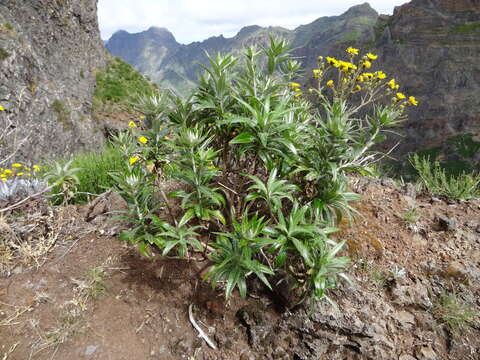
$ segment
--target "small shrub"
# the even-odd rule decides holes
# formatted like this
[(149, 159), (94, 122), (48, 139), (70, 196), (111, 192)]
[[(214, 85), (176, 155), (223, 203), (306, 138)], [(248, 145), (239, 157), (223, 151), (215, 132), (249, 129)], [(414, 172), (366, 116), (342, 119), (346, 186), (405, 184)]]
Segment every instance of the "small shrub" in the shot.
[(0, 47), (0, 60), (4, 60), (10, 56), (10, 53), (4, 49)]
[(433, 194), (445, 196), (456, 199), (467, 199), (475, 198), (480, 196), (480, 176), (477, 174), (471, 174), (463, 173), (457, 176), (451, 175), (447, 175), (445, 170), (440, 165), (439, 161), (432, 162), (427, 158), (422, 158), (415, 154), (410, 159), (411, 163), (418, 173), (420, 182), (424, 188), (425, 188)]
[(478, 322), (479, 314), (472, 305), (470, 305), (464, 302), (455, 294), (451, 294), (443, 293), (437, 300), (434, 305), (433, 312), (434, 316), (445, 323), (453, 330), (460, 330), (468, 326), (473, 325)]
[(57, 119), (62, 125), (65, 129), (69, 129), (72, 125), (70, 121), (70, 115), (71, 113), (66, 104), (62, 101), (57, 99), (52, 104), (52, 108), (56, 114), (57, 115)]
[(412, 207), (406, 211), (403, 215), (403, 220), (408, 224), (414, 224), (419, 220), (420, 216), (417, 211), (417, 209), (416, 207)]
[(10, 30), (8, 31), (13, 31), (13, 27), (11, 23), (4, 23), (3, 25), (5, 29)]

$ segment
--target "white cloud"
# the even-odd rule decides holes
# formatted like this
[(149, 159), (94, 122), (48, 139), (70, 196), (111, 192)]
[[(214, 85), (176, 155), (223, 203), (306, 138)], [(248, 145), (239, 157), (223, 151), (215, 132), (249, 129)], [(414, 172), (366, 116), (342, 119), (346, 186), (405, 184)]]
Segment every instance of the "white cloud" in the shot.
[[(238, 0), (234, 1), (224, 0), (98, 0), (99, 19), (102, 38), (107, 39), (116, 31), (122, 29), (131, 32), (143, 31), (151, 26), (165, 27), (171, 31), (180, 43), (189, 43), (193, 41), (200, 41), (212, 36), (217, 36), (222, 34), (227, 37), (235, 35), (244, 26), (255, 24), (263, 26), (281, 26), (292, 29), (300, 25), (309, 23), (320, 17), (339, 15), (352, 6), (362, 3), (362, 0), (346, 0), (342, 1), (334, 0)], [(394, 6), (401, 5), (409, 0), (370, 0), (370, 5), (381, 13), (392, 13)]]

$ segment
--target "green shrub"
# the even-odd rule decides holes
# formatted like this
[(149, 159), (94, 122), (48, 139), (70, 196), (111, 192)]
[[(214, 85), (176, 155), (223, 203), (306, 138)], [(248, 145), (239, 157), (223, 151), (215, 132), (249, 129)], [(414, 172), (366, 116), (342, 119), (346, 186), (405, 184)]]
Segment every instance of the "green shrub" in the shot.
[(438, 161), (432, 163), (428, 157), (421, 157), (415, 154), (410, 159), (411, 163), (418, 173), (420, 184), (433, 194), (446, 196), (451, 198), (460, 199), (468, 199), (480, 197), (480, 176), (477, 174), (471, 174), (463, 173), (457, 176), (447, 174)]
[(0, 60), (3, 60), (9, 57), (10, 55), (11, 54), (4, 49), (0, 47)]
[[(165, 255), (172, 253), (189, 258), (201, 248), (213, 264), (205, 274), (213, 286), (221, 282), (226, 284), (225, 293), (227, 299), (236, 287), (243, 297), (247, 292), (247, 278), (255, 276), (269, 288), (272, 274), (283, 274), (294, 280), (293, 288), (302, 298), (329, 299), (327, 293), (344, 275), (350, 259), (338, 256), (345, 242), (334, 242), (329, 236), (344, 216), (351, 217), (355, 212), (350, 203), (359, 199), (358, 195), (348, 191), (348, 173), (369, 174), (372, 165), (382, 154), (371, 150), (374, 145), (384, 140), (386, 130), (396, 126), (404, 117), (403, 111), (408, 106), (417, 104), (416, 99), (400, 93), (394, 79), (387, 79), (383, 72), (368, 73), (376, 57), (373, 53), (359, 56), (357, 49), (347, 48), (348, 59), (319, 58), (318, 68), (313, 71), (317, 87), (305, 91), (293, 80), (299, 76), (300, 64), (289, 56), (285, 41), (272, 39), (268, 47), (246, 49), (241, 59), (229, 54), (209, 57), (209, 66), (205, 66), (197, 88), (187, 99), (168, 93), (144, 97), (136, 108), (147, 116), (148, 129), (143, 130), (132, 123), (129, 131), (117, 136), (114, 144), (123, 153), (128, 169), (114, 174), (117, 190), (131, 206), (123, 218), (131, 222), (133, 228), (121, 234), (121, 239), (138, 245), (141, 252), (148, 256), (155, 246)], [(166, 179), (176, 179), (180, 189), (167, 195), (157, 185)], [(164, 202), (155, 204), (153, 195), (158, 191)]]
[(12, 24), (8, 23), (5, 23), (3, 24), (4, 28), (5, 28), (10, 31), (13, 31), (13, 27)]

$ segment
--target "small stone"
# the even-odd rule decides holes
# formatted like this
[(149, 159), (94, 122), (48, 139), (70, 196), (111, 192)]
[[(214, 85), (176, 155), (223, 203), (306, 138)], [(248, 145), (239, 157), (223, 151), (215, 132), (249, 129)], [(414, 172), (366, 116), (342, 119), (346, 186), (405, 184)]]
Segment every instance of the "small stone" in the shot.
[(255, 360), (255, 358), (252, 354), (246, 353), (245, 353), (240, 356), (240, 360)]
[(383, 178), (381, 181), (381, 185), (384, 186), (392, 187), (396, 187), (396, 184), (394, 180), (390, 178)]
[(438, 359), (437, 355), (433, 349), (429, 346), (425, 346), (421, 347), (418, 347), (415, 354), (417, 359), (420, 360), (436, 360)]
[(403, 191), (404, 190), (405, 195), (409, 196), (414, 199), (416, 198), (417, 194), (416, 188), (414, 184), (410, 183), (405, 184)]
[(455, 261), (449, 264), (445, 271), (445, 274), (449, 277), (454, 278), (460, 280), (464, 280), (468, 279), (468, 273), (464, 265), (459, 262)]
[(22, 266), (18, 266), (14, 268), (12, 272), (13, 274), (17, 275), (22, 273), (23, 272), (23, 268)]
[(410, 355), (406, 354), (402, 355), (399, 358), (399, 360), (416, 360), (416, 358)]
[(409, 312), (405, 311), (400, 311), (395, 314), (395, 316), (396, 320), (400, 323), (402, 327), (407, 328), (411, 328), (414, 324), (415, 326), (415, 319), (414, 315)]
[(85, 356), (89, 357), (93, 355), (95, 352), (97, 348), (97, 346), (92, 345), (88, 345), (90, 346), (87, 346), (85, 352)]
[(432, 197), (431, 199), (431, 203), (438, 203), (442, 202), (442, 200), (436, 197)]
[(447, 231), (455, 231), (457, 227), (457, 224), (455, 219), (451, 219), (445, 216), (439, 216), (438, 218), (438, 222), (440, 229), (440, 230)]

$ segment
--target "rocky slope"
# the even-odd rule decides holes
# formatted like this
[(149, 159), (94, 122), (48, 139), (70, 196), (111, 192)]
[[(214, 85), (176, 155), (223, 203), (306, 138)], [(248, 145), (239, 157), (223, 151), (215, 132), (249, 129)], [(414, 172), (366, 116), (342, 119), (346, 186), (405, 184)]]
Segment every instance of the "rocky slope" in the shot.
[(7, 141), (0, 144), (0, 158), (4, 158), (5, 154), (12, 151), (15, 141), (28, 136), (27, 141), (23, 143), (15, 159), (22, 160), (27, 159), (32, 160), (61, 156), (78, 149), (93, 146), (102, 142), (103, 136), (96, 129), (96, 125), (91, 119), (91, 104), (93, 91), (95, 84), (95, 70), (105, 65), (106, 53), (100, 38), (97, 20), (97, 0), (2, 0), (0, 4), (0, 103), (7, 111), (0, 113), (0, 125), (11, 124), (13, 132)]

